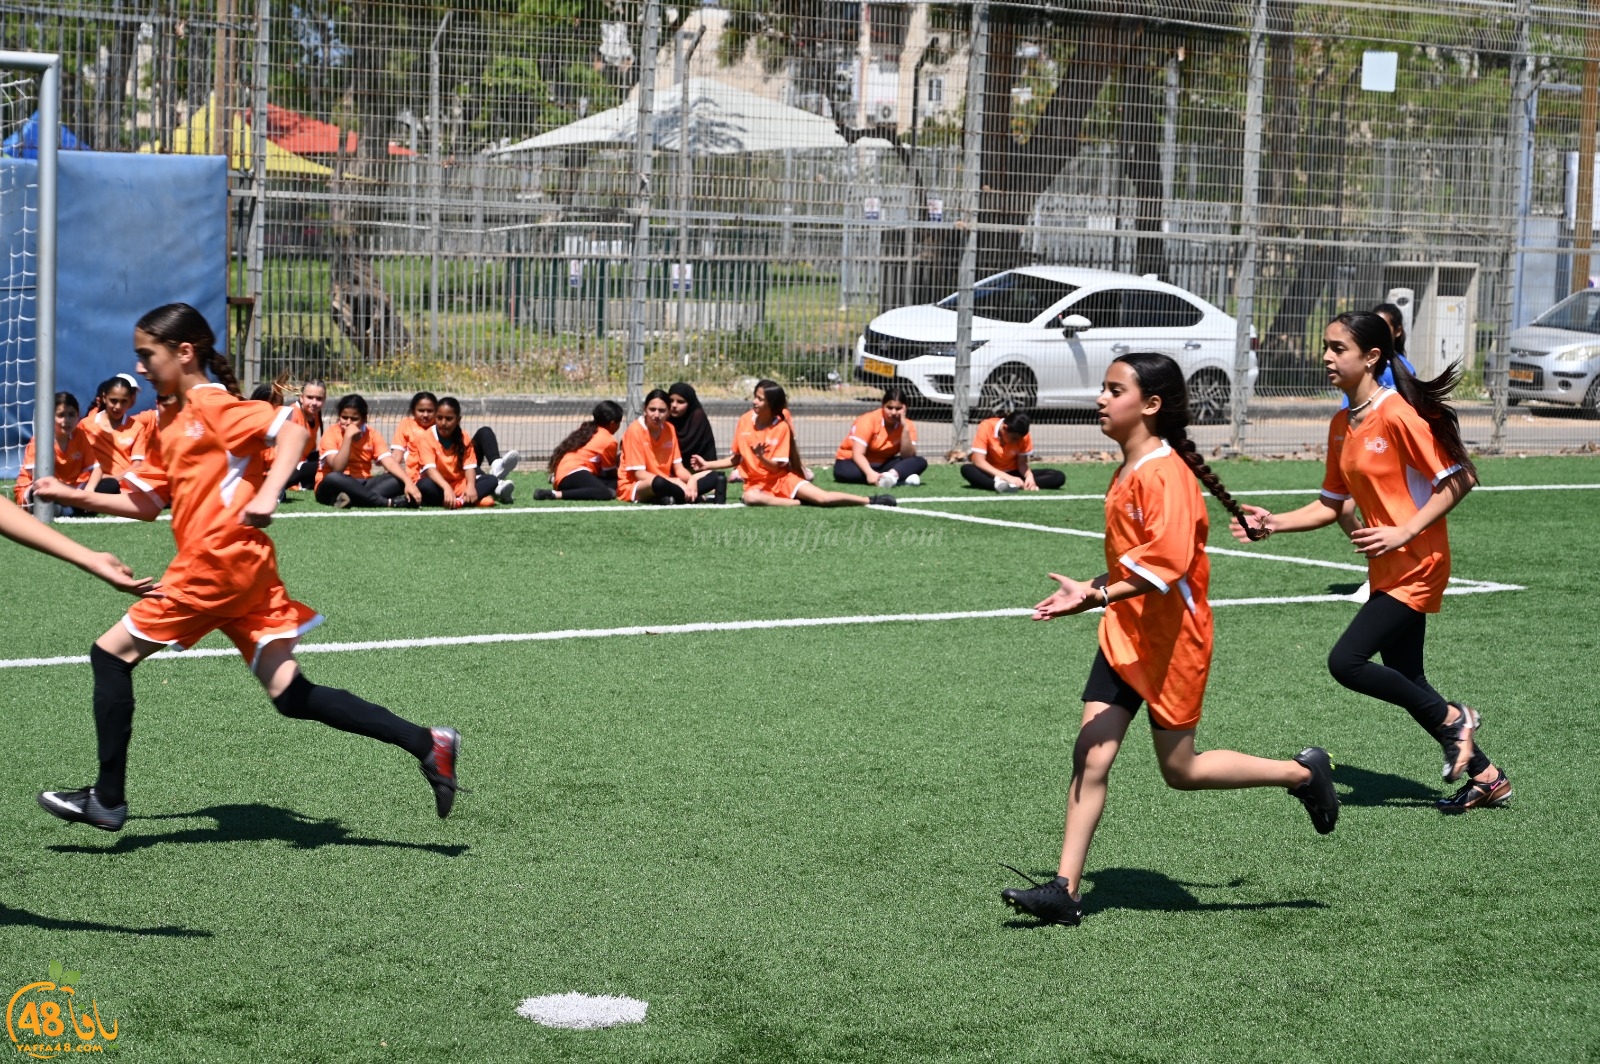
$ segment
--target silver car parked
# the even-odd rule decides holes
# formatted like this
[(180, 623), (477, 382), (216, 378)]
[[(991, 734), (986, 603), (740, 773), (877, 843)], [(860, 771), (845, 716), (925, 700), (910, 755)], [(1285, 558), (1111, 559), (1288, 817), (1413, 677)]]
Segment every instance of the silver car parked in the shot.
[(1600, 290), (1591, 289), (1578, 292), (1561, 301), (1529, 325), (1511, 332), (1508, 399), (1513, 404), (1528, 400), (1577, 405), (1590, 417), (1600, 417)]

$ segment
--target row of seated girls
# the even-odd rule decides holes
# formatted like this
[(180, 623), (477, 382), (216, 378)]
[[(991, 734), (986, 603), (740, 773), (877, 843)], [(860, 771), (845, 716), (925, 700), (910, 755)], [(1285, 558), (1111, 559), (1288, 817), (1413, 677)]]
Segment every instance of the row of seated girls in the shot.
[[(520, 458), (516, 451), (500, 452), (494, 432), (485, 425), (467, 438), (461, 424), (460, 401), (422, 391), (413, 396), (391, 442), (369, 420), (369, 407), (362, 395), (351, 393), (337, 399), (332, 418), (324, 429), (327, 390), (324, 381), (307, 380), (291, 409), (291, 419), (308, 430), (309, 440), (289, 489), (313, 491), (318, 502), (337, 508), (479, 507), (512, 502), (514, 487), (509, 476)], [(285, 396), (281, 382), (259, 386), (250, 398), (282, 406)]]
[[(143, 456), (144, 447), (156, 425), (157, 411), (153, 409), (135, 415), (128, 413), (137, 400), (141, 385), (132, 374), (122, 373), (102, 381), (87, 411), (80, 416), (79, 400), (69, 391), (55, 393), (54, 476), (65, 484), (114, 495), (120, 491), (119, 477)], [(29, 441), (14, 489), (15, 500), (20, 506), (31, 507), (36, 461), (35, 442)]]
[[(885, 493), (898, 485), (919, 486), (929, 463), (917, 454), (915, 425), (907, 414), (906, 394), (897, 386), (885, 390), (879, 407), (857, 417), (835, 454), (833, 476), (836, 483), (873, 486), (882, 493), (868, 497), (820, 489), (799, 454), (785, 390), (772, 380), (761, 380), (752, 391), (752, 409), (739, 418), (731, 455), (719, 459), (711, 426), (693, 387), (683, 382), (648, 393), (642, 415), (618, 438), (624, 411), (609, 399), (596, 405), (590, 418), (558, 445), (547, 466), (553, 488), (536, 491), (538, 500), (610, 501), (666, 504), (725, 501), (728, 480), (744, 480), (743, 501), (749, 505), (895, 505), (894, 497)], [(960, 473), (973, 487), (1000, 492), (1062, 488), (1066, 477), (1058, 470), (1032, 467), (1033, 445), (1026, 414), (990, 418), (978, 426), (969, 460)]]

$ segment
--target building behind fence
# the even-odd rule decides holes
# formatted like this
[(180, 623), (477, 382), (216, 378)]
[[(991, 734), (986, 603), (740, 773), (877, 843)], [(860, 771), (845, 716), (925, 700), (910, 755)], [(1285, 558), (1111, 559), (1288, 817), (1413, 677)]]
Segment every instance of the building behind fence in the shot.
[[(1157, 275), (1254, 324), (1260, 373), (1250, 404), (1212, 432), (1216, 446), (1274, 452), (1311, 445), (1334, 400), (1320, 366), (1320, 330), (1329, 316), (1407, 291), (1416, 310), (1411, 337), (1464, 361), (1460, 397), (1471, 438), (1484, 450), (1593, 448), (1594, 426), (1577, 410), (1507, 405), (1512, 332), (1588, 281), (1593, 182), (1594, 120), (1582, 90), (1600, 55), (1594, 18), (1579, 10), (1480, 0), (1413, 5), (1300, 0), (970, 4), (757, 0), (673, 7), (637, 0), (474, 10), (373, 0), (276, 4), (268, 0), (103, 0), (58, 7), (0, 1), (0, 46), (65, 54), (63, 124), (98, 151), (231, 151), (233, 355), (245, 380), (326, 376), (334, 387), (394, 395), (422, 388), (490, 399), (531, 451), (548, 450), (588, 403), (685, 378), (711, 399), (741, 397), (753, 378), (771, 376), (842, 413), (869, 393), (854, 371), (857, 340), (877, 313), (946, 297), (971, 278), (1038, 263)], [(1094, 429), (1066, 417), (1063, 448), (1100, 450)], [(729, 104), (714, 121), (681, 121), (712, 99)]]

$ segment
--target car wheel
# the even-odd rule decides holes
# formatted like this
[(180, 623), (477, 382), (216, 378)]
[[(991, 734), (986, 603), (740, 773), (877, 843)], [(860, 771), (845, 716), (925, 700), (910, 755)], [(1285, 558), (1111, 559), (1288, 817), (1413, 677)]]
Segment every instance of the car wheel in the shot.
[(1218, 370), (1209, 369), (1196, 372), (1187, 382), (1191, 424), (1208, 425), (1223, 423), (1227, 420), (1231, 403), (1231, 387), (1225, 375)]
[(1582, 405), (1582, 410), (1587, 418), (1600, 418), (1600, 374), (1597, 374), (1586, 393)]
[(1016, 412), (1025, 412), (1033, 409), (1037, 400), (1037, 386), (1033, 374), (1024, 366), (1009, 363), (994, 370), (981, 387), (978, 404), (980, 410), (991, 415), (1003, 415)]

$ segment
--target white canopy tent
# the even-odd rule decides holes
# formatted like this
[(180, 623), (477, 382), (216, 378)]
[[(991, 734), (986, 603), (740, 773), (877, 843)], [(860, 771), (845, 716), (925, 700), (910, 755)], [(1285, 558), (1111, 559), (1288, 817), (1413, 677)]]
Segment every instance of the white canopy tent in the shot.
[[(849, 147), (849, 143), (829, 119), (795, 107), (791, 107), (711, 78), (690, 78), (686, 85), (689, 104), (688, 151), (697, 156)], [(528, 151), (591, 144), (631, 145), (638, 135), (638, 102), (632, 101), (489, 153), (498, 156)], [(683, 130), (683, 85), (657, 91), (654, 131), (655, 148), (669, 152), (681, 150)], [(876, 147), (888, 147), (887, 142), (875, 139), (864, 142)]]

